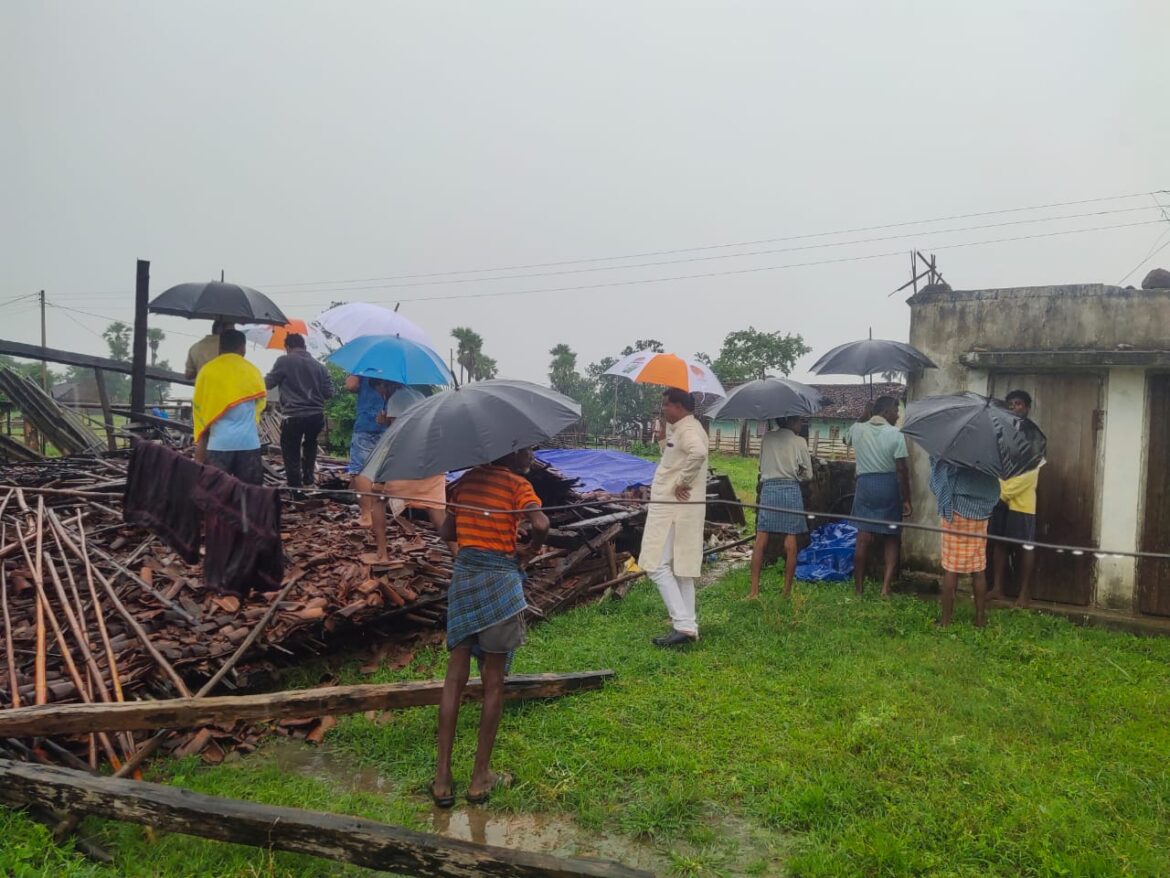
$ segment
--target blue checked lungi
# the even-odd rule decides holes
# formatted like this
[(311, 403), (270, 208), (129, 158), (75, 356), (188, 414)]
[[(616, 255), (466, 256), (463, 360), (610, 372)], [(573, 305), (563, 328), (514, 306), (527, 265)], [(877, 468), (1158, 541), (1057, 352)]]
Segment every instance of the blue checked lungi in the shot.
[[(469, 637), (524, 611), (527, 605), (523, 588), (524, 576), (515, 557), (475, 548), (462, 548), (455, 561), (448, 596), (447, 641), (448, 649), (453, 649)], [(508, 653), (506, 668), (510, 668), (513, 653)], [(483, 659), (476, 646), (472, 651), (478, 659)]]
[[(856, 517), (872, 519), (885, 522), (898, 523), (902, 522), (902, 501), (896, 472), (863, 474), (857, 477), (851, 514)], [(892, 529), (886, 524), (873, 524), (862, 522), (853, 522), (859, 531), (889, 536), (897, 536), (898, 530)]]
[[(790, 509), (803, 510), (803, 501), (799, 483), (795, 480), (779, 479), (764, 480), (761, 487), (760, 505)], [(801, 534), (807, 531), (806, 516), (798, 513), (779, 512), (761, 508), (757, 515), (757, 532), (781, 534)]]

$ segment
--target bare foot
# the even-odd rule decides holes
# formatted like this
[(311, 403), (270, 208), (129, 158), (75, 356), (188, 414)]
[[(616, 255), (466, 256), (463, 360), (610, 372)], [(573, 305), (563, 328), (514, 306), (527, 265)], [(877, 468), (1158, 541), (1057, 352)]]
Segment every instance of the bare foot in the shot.
[(372, 519), (368, 516), (363, 515), (358, 518), (356, 526), (360, 528), (368, 528), (372, 527)]
[(494, 791), (510, 788), (515, 780), (509, 772), (496, 773), (492, 772), (485, 778), (473, 778), (468, 787), (466, 797), (468, 802), (472, 804), (478, 804), (486, 802)]
[(787, 599), (791, 598), (792, 594), (792, 588), (788, 587), (783, 590), (781, 596), (783, 599)]
[(1005, 599), (1003, 593), (998, 591), (989, 591), (986, 596), (987, 601), (1001, 601)]
[(758, 589), (752, 589), (742, 600), (749, 601), (754, 601), (759, 599), (759, 593)]
[(1031, 605), (1030, 599), (1022, 595), (1016, 599), (1013, 605), (1014, 608), (1029, 608)]
[(380, 555), (375, 552), (366, 552), (359, 557), (363, 564), (384, 564), (389, 562), (389, 559), (387, 555)]
[(889, 599), (892, 595), (891, 589), (888, 587), (883, 587), (880, 593), (880, 597), (884, 599)]

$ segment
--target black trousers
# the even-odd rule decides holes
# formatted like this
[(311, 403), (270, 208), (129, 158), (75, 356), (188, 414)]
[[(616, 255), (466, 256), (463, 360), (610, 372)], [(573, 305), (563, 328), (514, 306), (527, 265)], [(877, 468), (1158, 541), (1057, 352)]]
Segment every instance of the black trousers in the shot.
[(315, 467), (318, 450), (317, 439), (324, 426), (324, 415), (313, 415), (286, 417), (281, 429), (281, 446), (288, 486), (295, 488), (314, 485)]
[(243, 451), (208, 451), (206, 463), (228, 473), (244, 483), (253, 485), (262, 486), (264, 481), (262, 449)]

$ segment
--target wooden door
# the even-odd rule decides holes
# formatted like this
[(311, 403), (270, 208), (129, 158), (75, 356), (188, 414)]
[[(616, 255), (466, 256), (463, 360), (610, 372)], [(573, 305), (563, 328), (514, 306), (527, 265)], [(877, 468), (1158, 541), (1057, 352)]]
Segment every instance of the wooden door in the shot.
[[(1147, 457), (1143, 520), (1140, 545), (1142, 551), (1162, 553), (1170, 552), (1170, 437), (1166, 429), (1170, 421), (1170, 375), (1152, 375), (1148, 380), (1149, 416), (1147, 428)], [(1170, 616), (1170, 561), (1139, 559), (1137, 571), (1138, 608), (1141, 613)]]
[[(1039, 473), (1037, 511), (1037, 542), (1096, 548), (1095, 525), (1100, 430), (1103, 426), (1103, 376), (1097, 373), (1072, 373), (994, 374), (992, 378), (992, 394), (1001, 400), (1013, 389), (1023, 389), (1033, 397), (1032, 418), (1048, 436), (1047, 462)], [(1083, 605), (1091, 603), (1094, 589), (1095, 559), (1090, 551), (1080, 555), (1038, 549), (1032, 595), (1040, 600)], [(1008, 594), (1019, 591), (1016, 582), (1008, 582)]]

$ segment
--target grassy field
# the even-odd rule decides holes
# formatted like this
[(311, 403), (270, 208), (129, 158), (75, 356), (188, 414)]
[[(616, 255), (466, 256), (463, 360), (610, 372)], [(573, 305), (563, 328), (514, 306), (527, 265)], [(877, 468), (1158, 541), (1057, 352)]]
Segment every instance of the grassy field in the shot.
[[(642, 582), (625, 601), (577, 609), (535, 629), (515, 665), (517, 673), (614, 667), (619, 679), (604, 690), (554, 702), (508, 707), (502, 723), (496, 764), (515, 772), (519, 783), (488, 806), (495, 813), (560, 814), (599, 836), (639, 839), (658, 853), (663, 871), (679, 875), (904, 876), (1162, 876), (1170, 874), (1170, 768), (1166, 719), (1170, 714), (1170, 641), (1075, 627), (1052, 617), (1017, 611), (996, 612), (986, 630), (974, 631), (964, 607), (953, 630), (936, 629), (934, 604), (907, 597), (854, 599), (844, 586), (799, 585), (793, 601), (779, 600), (775, 573), (766, 579), (762, 602), (745, 603), (746, 573), (733, 570), (701, 594), (702, 641), (687, 652), (665, 652), (648, 643), (664, 626), (664, 612), (653, 589)], [(435, 711), (420, 709), (372, 718), (344, 719), (323, 746), (356, 776), (360, 768), (385, 780), (381, 789), (362, 792), (342, 778), (308, 777), (286, 770), (263, 753), (209, 770), (190, 761), (165, 764), (154, 775), (205, 792), (377, 817), (417, 827), (430, 826), (430, 810), (422, 792), (432, 770)], [(163, 834), (150, 841), (142, 829), (111, 823), (88, 824), (120, 857), (115, 868), (93, 867), (50, 845), (38, 825), (0, 810), (0, 875), (229, 876), (359, 874), (314, 861)], [(350, 667), (347, 681), (441, 675), (444, 655), (431, 650), (402, 671), (363, 677)], [(464, 789), (470, 768), (477, 711), (465, 710), (456, 751), (456, 777)]]

